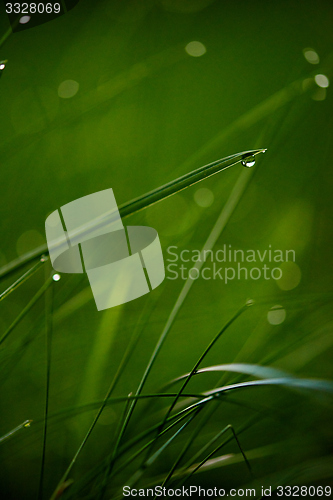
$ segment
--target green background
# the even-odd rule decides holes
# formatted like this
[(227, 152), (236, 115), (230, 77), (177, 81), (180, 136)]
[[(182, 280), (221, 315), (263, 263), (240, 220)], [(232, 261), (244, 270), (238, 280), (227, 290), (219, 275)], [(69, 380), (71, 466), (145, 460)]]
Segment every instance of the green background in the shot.
[[(332, 379), (332, 185), (332, 89), (322, 89), (312, 80), (317, 73), (333, 77), (333, 11), (331, 1), (229, 2), (221, 0), (154, 0), (131, 1), (81, 0), (73, 10), (47, 24), (11, 34), (0, 48), (0, 59), (9, 59), (0, 79), (1, 248), (0, 267), (45, 243), (44, 221), (51, 212), (74, 199), (112, 187), (119, 205), (214, 160), (248, 149), (267, 148), (251, 171), (237, 165), (125, 220), (126, 225), (151, 225), (158, 231), (165, 258), (170, 244), (182, 249), (201, 249), (225, 204), (235, 197), (234, 187), (241, 176), (247, 187), (213, 248), (264, 249), (296, 250), (296, 264), (284, 266), (284, 286), (272, 280), (196, 280), (180, 310), (142, 392), (153, 393), (170, 380), (189, 371), (211, 339), (249, 298), (256, 301), (227, 331), (204, 360), (202, 366), (236, 362), (273, 366), (303, 378)], [(96, 412), (96, 407), (71, 413), (67, 409), (102, 400), (114, 376), (133, 332), (141, 331), (140, 339), (112, 395), (123, 396), (135, 392), (154, 348), (185, 281), (166, 279), (155, 292), (124, 305), (98, 313), (86, 277), (64, 275), (52, 285), (54, 296), (48, 427), (42, 497), (49, 498), (83, 439)], [(234, 459), (196, 474), (189, 483), (229, 488), (253, 484), (297, 484), (332, 485), (332, 397), (320, 391), (297, 392), (275, 386), (249, 388), (234, 394), (238, 404), (220, 404), (187, 453), (189, 458), (227, 424), (233, 425), (252, 466), (254, 479), (250, 476), (233, 440), (215, 455), (235, 453)], [(44, 298), (40, 299), (0, 346), (1, 436), (28, 419), (33, 419), (30, 429), (22, 429), (0, 444), (2, 490), (6, 499), (36, 498), (41, 472), (46, 371)], [(71, 472), (73, 487), (112, 450), (124, 404), (107, 406)], [(0, 329), (4, 333), (52, 272), (49, 263), (0, 303)], [(167, 403), (162, 400), (151, 405), (138, 403), (124, 437), (125, 441), (160, 419)], [(137, 483), (144, 487), (166, 475), (188, 438), (180, 435)], [(122, 487), (140, 464), (140, 459), (118, 474), (109, 485), (106, 498), (114, 498), (114, 488)], [(222, 374), (202, 374), (190, 383), (192, 392), (213, 389)], [(72, 98), (61, 98), (57, 92), (61, 83), (70, 79), (79, 83), (79, 90)], [(80, 493), (69, 488), (63, 498), (97, 498), (93, 479)], [(287, 314), (282, 324), (271, 325), (266, 317), (271, 307), (282, 306)], [(197, 189), (205, 187), (214, 194), (214, 201), (208, 208), (196, 204)], [(201, 41), (207, 52), (200, 57), (193, 57), (184, 50), (190, 41)], [(309, 64), (302, 51), (311, 47), (319, 54), (320, 64)], [(0, 5), (0, 36), (10, 28), (4, 5)], [(1, 280), (1, 292), (17, 279), (28, 266)], [(223, 384), (248, 379), (226, 373)]]

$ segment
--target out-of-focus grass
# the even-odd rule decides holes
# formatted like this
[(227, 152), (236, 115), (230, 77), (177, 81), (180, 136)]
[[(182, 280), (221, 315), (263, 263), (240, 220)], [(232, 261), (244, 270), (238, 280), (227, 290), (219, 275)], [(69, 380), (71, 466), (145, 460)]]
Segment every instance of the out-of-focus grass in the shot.
[[(0, 58), (9, 60), (1, 79), (2, 111), (0, 120), (2, 173), (1, 268), (41, 244), (45, 216), (59, 205), (111, 186), (120, 205), (223, 155), (259, 147), (269, 148), (253, 170), (234, 168), (201, 184), (213, 192), (215, 203), (203, 209), (194, 200), (195, 186), (131, 216), (132, 224), (153, 225), (159, 232), (166, 259), (169, 244), (182, 249), (221, 248), (225, 243), (235, 248), (294, 248), (301, 281), (295, 288), (286, 291), (269, 281), (167, 280), (153, 293), (113, 310), (97, 314), (86, 278), (63, 275), (59, 283), (47, 281), (53, 292), (52, 336), (43, 477), (41, 473), (45, 411), (46, 372), (44, 278), (38, 269), (19, 280), (18, 273), (2, 280), (0, 317), (1, 403), (1, 481), (5, 498), (36, 498), (39, 483), (42, 498), (49, 498), (59, 482), (65, 488), (61, 498), (116, 498), (130, 479), (136, 486), (196, 484), (208, 487), (274, 487), (279, 484), (332, 485), (332, 338), (331, 193), (332, 189), (330, 87), (320, 94), (313, 77), (320, 72), (332, 76), (329, 5), (320, 1), (314, 14), (313, 2), (284, 6), (242, 2), (240, 8), (214, 1), (198, 12), (179, 12), (181, 1), (124, 3), (82, 0), (71, 14), (52, 24), (8, 37)], [(57, 97), (57, 85), (71, 77), (81, 84), (77, 97), (64, 101)], [(256, 302), (231, 323), (197, 367), (202, 352), (249, 298)], [(203, 57), (191, 58), (183, 49), (192, 39), (201, 39), (208, 51)], [(276, 305), (282, 305), (287, 314), (282, 324), (269, 324), (267, 315)], [(310, 66), (301, 53), (306, 46), (316, 46), (321, 64)], [(1, 35), (6, 32), (5, 16), (0, 16)]]

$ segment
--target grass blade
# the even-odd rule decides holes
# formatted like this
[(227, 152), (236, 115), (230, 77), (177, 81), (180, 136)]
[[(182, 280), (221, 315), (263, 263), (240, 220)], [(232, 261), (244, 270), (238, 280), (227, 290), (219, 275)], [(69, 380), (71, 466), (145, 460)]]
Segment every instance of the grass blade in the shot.
[(50, 288), (45, 295), (45, 314), (46, 330), (45, 334), (46, 346), (45, 344), (46, 352), (46, 376), (45, 399), (45, 407), (44, 420), (43, 437), (42, 456), (39, 486), (38, 495), (38, 500), (42, 500), (43, 494), (43, 490), (44, 470), (45, 466), (46, 444), (47, 434), (48, 418), (49, 398), (50, 376), (51, 362), (52, 340), (52, 331), (53, 327), (52, 323), (53, 305), (53, 288)]
[[(201, 167), (186, 174), (154, 190), (124, 204), (119, 207), (119, 211), (122, 218), (131, 215), (152, 205), (190, 186), (241, 162), (250, 156), (256, 155), (265, 151), (265, 149), (256, 149), (234, 154)], [(45, 244), (13, 261), (0, 269), (0, 278), (6, 276), (31, 261), (43, 255), (48, 255), (48, 249), (46, 244)], [(94, 220), (94, 228), (105, 225), (104, 217), (111, 214), (107, 213), (101, 218)], [(91, 230), (91, 225), (89, 225), (88, 232)]]
[(0, 437), (0, 444), (2, 443), (11, 437), (15, 434), (21, 429), (30, 427), (32, 420), (26, 420), (21, 424), (10, 431), (4, 435)]
[(196, 375), (201, 373), (225, 371), (234, 373), (238, 373), (255, 376), (259, 378), (281, 378), (282, 376), (286, 376), (286, 373), (280, 370), (273, 368), (267, 367), (263, 367), (259, 365), (248, 364), (244, 363), (233, 363), (229, 364), (216, 365), (198, 369), (195, 369), (188, 373), (174, 379), (167, 384), (164, 388), (167, 388), (181, 380), (186, 379), (192, 374)]
[(30, 269), (19, 278), (3, 292), (0, 295), (0, 301), (1, 301), (5, 298), (17, 288), (22, 284), (38, 270), (41, 266), (48, 258), (44, 256), (43, 255), (38, 263), (37, 263)]
[[(225, 446), (226, 442), (224, 442), (217, 447), (210, 453), (196, 466), (192, 469), (190, 473), (186, 476), (182, 484), (184, 483), (194, 474), (216, 453), (224, 446)], [(221, 432), (220, 434), (223, 434), (229, 430), (231, 431), (240, 451), (243, 458), (246, 464), (251, 475), (252, 475), (251, 467), (245, 454), (240, 444), (239, 440), (235, 431), (232, 425), (227, 425)]]

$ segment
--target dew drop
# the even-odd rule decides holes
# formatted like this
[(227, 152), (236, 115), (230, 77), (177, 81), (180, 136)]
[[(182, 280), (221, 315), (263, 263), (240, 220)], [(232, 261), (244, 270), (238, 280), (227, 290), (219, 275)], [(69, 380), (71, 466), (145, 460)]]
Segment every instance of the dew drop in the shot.
[(53, 276), (53, 280), (57, 282), (57, 280), (58, 282), (61, 278), (60, 274), (54, 274)]
[(243, 160), (241, 163), (244, 167), (250, 168), (254, 166), (255, 164), (255, 157), (252, 155)]

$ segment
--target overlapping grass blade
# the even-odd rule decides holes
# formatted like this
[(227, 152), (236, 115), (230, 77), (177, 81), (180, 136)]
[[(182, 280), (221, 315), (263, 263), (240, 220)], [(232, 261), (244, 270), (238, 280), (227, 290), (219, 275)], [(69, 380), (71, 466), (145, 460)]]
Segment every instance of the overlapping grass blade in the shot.
[(254, 376), (260, 378), (280, 378), (287, 375), (284, 371), (269, 367), (251, 364), (241, 363), (233, 363), (229, 364), (225, 364), (209, 366), (209, 367), (195, 369), (188, 373), (174, 379), (167, 384), (164, 388), (167, 388), (180, 381), (186, 379), (187, 381), (191, 374), (196, 375), (201, 373), (227, 371), (225, 372), (240, 373), (246, 375)]

